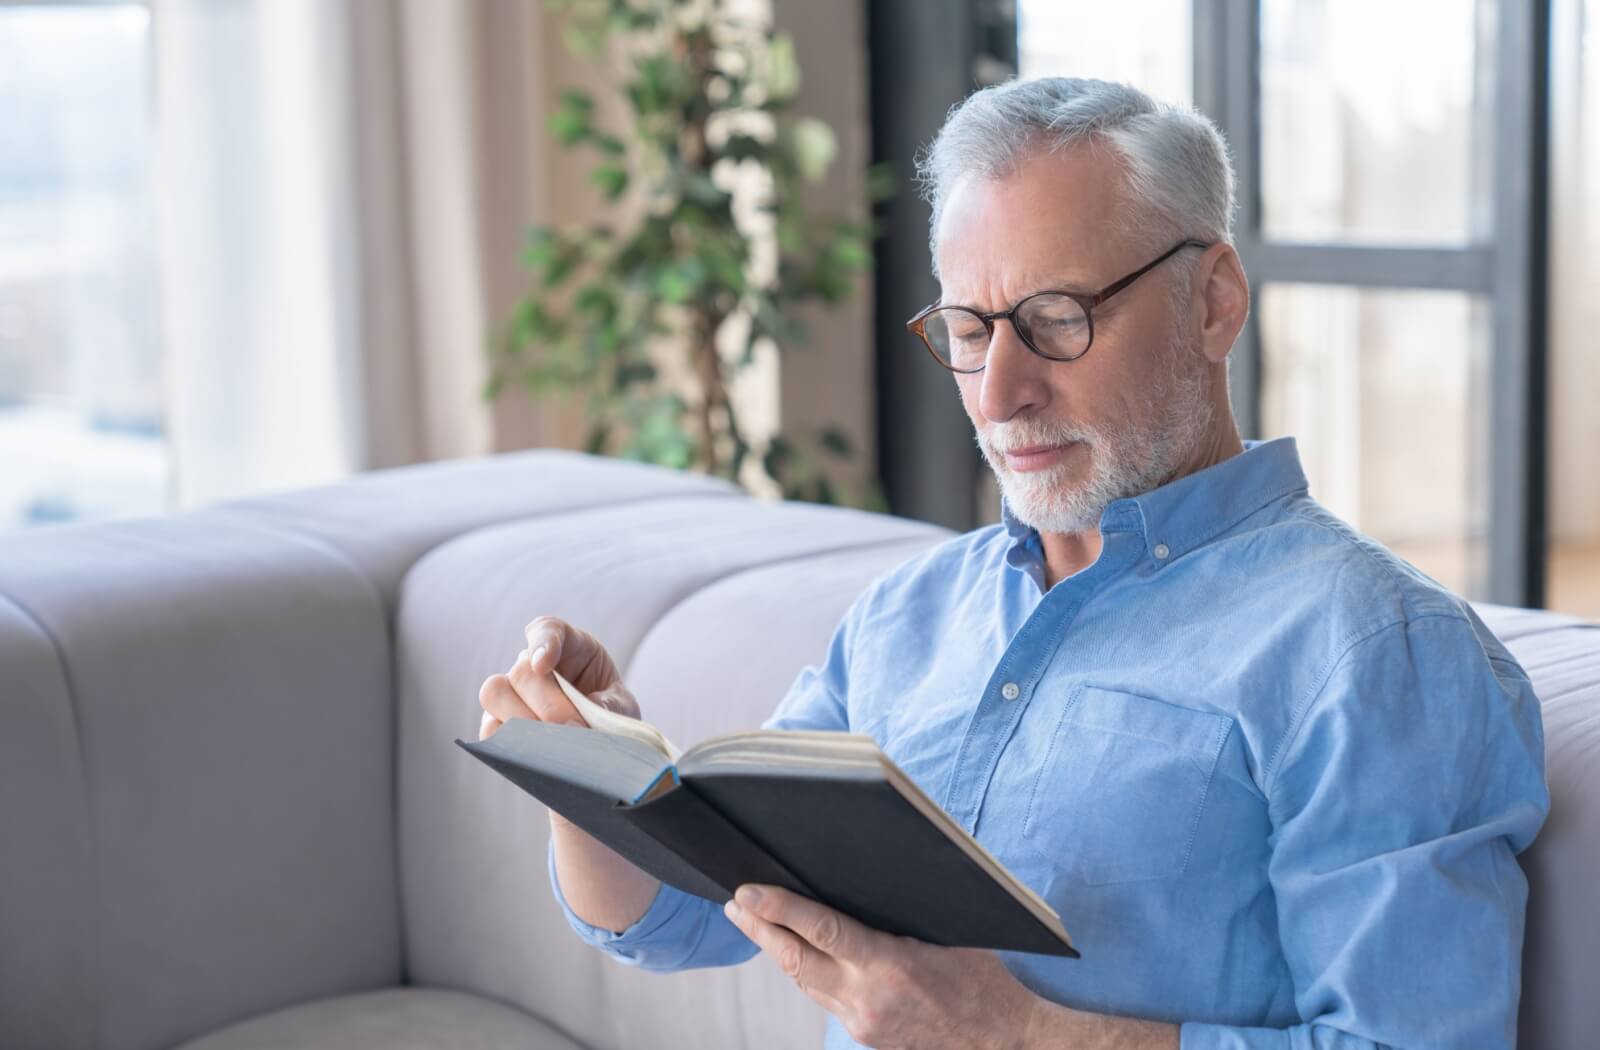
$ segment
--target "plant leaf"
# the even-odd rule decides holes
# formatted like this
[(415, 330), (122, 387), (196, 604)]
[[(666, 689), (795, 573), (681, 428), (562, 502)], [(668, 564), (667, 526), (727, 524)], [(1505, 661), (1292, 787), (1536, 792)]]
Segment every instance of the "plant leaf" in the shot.
[(605, 163), (594, 169), (589, 176), (589, 181), (601, 190), (608, 200), (616, 200), (626, 189), (629, 182), (629, 173), (620, 163)]
[(822, 429), (820, 436), (820, 443), (825, 450), (838, 457), (850, 457), (853, 453), (853, 445), (847, 433), (837, 427), (829, 427)]
[(803, 117), (794, 121), (787, 129), (787, 137), (797, 170), (806, 181), (817, 182), (823, 177), (837, 154), (837, 139), (831, 127), (822, 120), (812, 117)]
[(789, 34), (780, 32), (773, 35), (768, 46), (766, 86), (769, 102), (784, 103), (794, 98), (800, 88), (800, 71), (793, 39)]

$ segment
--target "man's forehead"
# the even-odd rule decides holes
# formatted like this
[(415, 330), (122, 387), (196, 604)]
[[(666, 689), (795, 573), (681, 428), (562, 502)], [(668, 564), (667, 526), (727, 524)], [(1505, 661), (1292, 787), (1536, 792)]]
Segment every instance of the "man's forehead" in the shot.
[(1101, 153), (1075, 149), (1034, 157), (1009, 175), (995, 179), (971, 177), (954, 185), (945, 203), (939, 226), (938, 257), (944, 301), (991, 296), (998, 287), (1013, 291), (1046, 287), (1088, 289), (1103, 281), (1108, 262), (1120, 256), (1118, 168)]
[(1013, 300), (1040, 290), (1053, 289), (1093, 292), (1105, 282), (1104, 241), (1064, 238), (1042, 247), (1036, 245), (1025, 249), (1013, 243), (1011, 251), (994, 252), (981, 248), (965, 249), (959, 241), (940, 248), (940, 273), (941, 303), (956, 305), (979, 305), (991, 309), (1002, 309)]

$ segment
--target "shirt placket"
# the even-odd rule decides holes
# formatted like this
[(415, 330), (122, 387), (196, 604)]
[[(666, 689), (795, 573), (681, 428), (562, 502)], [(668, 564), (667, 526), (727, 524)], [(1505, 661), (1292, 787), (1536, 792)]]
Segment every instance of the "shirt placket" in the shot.
[(1084, 604), (1134, 557), (1143, 544), (1139, 535), (1127, 532), (1105, 532), (1100, 558), (1085, 571), (1061, 581), (1045, 593), (1006, 647), (989, 679), (965, 732), (947, 780), (943, 806), (969, 833), (976, 834), (980, 812), (1003, 750), (1022, 717), (1048, 665)]

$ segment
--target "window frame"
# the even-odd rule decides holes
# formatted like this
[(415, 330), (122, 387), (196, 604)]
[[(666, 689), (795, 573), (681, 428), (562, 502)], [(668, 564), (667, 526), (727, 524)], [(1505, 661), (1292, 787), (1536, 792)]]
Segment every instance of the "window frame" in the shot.
[[(1264, 230), (1261, 190), (1260, 0), (1193, 0), (1194, 104), (1220, 127), (1233, 150), (1237, 181), (1236, 243), (1257, 303), (1263, 286), (1277, 282), (1366, 288), (1456, 291), (1481, 296), (1489, 305), (1487, 569), (1480, 598), (1496, 603), (1540, 607), (1545, 601), (1547, 293), (1549, 0), (1479, 0), (1480, 17), (1493, 18), (1493, 48), (1478, 60), (1493, 62), (1494, 100), (1486, 116), (1487, 166), (1492, 216), (1486, 239), (1458, 247), (1366, 245), (1271, 239)], [(1243, 433), (1260, 431), (1262, 351), (1258, 317), (1254, 311), (1230, 358), (1233, 407)]]

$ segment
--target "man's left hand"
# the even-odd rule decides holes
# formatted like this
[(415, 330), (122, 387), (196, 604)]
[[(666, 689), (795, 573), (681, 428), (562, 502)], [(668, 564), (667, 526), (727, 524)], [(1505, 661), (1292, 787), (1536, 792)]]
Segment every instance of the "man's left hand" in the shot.
[(881, 1050), (955, 1048), (1014, 1050), (1027, 1044), (1037, 1005), (1043, 1002), (1016, 979), (991, 950), (939, 946), (875, 930), (831, 908), (779, 887), (746, 885), (724, 909), (729, 919), (779, 965), (807, 995), (840, 1020), (854, 1041)]

